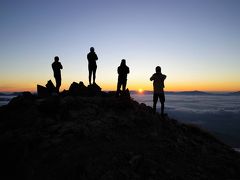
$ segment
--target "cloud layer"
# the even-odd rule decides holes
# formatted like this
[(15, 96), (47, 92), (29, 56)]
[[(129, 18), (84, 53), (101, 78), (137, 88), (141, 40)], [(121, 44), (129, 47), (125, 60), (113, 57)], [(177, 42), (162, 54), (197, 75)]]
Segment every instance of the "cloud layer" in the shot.
[[(199, 95), (201, 96), (179, 95), (166, 95), (165, 112), (171, 117), (183, 122), (187, 123), (196, 124), (204, 128), (209, 130), (220, 137), (224, 141), (234, 146), (240, 146), (240, 96), (207, 96)], [(134, 95), (134, 99), (142, 103), (152, 106), (152, 95)], [(160, 103), (158, 103), (157, 107), (160, 111)]]

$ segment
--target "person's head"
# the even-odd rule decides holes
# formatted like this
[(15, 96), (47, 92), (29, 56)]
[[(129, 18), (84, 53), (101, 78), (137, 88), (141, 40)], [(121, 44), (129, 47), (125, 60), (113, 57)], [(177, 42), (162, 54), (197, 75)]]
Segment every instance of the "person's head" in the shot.
[(94, 47), (91, 47), (90, 50), (90, 52), (94, 52)]
[(124, 65), (126, 65), (126, 61), (127, 60), (123, 59), (121, 61), (121, 66)]
[(57, 56), (54, 57), (55, 62), (58, 62), (59, 61), (59, 57)]
[(158, 66), (155, 68), (156, 72), (157, 73), (161, 73), (161, 68), (162, 67)]

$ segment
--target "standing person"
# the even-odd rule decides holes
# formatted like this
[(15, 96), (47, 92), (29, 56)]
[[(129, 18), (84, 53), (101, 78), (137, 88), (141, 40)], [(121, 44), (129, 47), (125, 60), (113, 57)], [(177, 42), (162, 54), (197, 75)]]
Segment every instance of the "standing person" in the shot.
[(91, 77), (93, 73), (93, 83), (95, 84), (96, 73), (97, 67), (96, 61), (98, 60), (98, 58), (96, 52), (95, 54), (94, 47), (92, 47), (91, 46), (90, 51), (87, 56), (88, 62), (89, 78), (89, 83), (91, 86)]
[(59, 61), (59, 57), (57, 56), (54, 57), (54, 62), (52, 64), (52, 68), (53, 70), (56, 83), (56, 89), (57, 93), (59, 93), (59, 89), (61, 85), (61, 69), (63, 69), (63, 68), (60, 62)]
[(117, 70), (118, 72), (118, 79), (117, 90), (117, 94), (115, 95), (119, 96), (121, 87), (122, 85), (122, 91), (124, 92), (126, 88), (127, 80), (127, 75), (130, 71), (129, 72), (129, 68), (130, 67), (126, 66), (126, 60), (124, 59), (122, 59), (121, 63)]
[(153, 81), (154, 94), (153, 95), (153, 106), (154, 114), (156, 111), (156, 105), (159, 97), (160, 100), (161, 106), (161, 115), (164, 116), (164, 105), (165, 101), (164, 86), (164, 80), (165, 80), (167, 76), (161, 73), (161, 67), (159, 66), (157, 66), (155, 70), (156, 70), (156, 74), (155, 72), (150, 79), (150, 81)]

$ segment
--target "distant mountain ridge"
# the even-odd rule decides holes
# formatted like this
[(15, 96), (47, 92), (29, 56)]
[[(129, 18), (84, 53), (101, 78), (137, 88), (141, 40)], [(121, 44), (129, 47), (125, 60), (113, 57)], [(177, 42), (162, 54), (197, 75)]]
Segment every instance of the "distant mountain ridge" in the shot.
[[(240, 91), (232, 92), (214, 93), (216, 92), (207, 92), (195, 90), (193, 91), (165, 91), (165, 94), (174, 94), (179, 95), (177, 94), (184, 95), (217, 95), (234, 96), (238, 96), (240, 95)], [(22, 92), (15, 92), (11, 93), (5, 92), (0, 92), (0, 96), (17, 96), (22, 94)], [(154, 91), (147, 90), (142, 93), (144, 94), (152, 94), (153, 92)], [(140, 94), (139, 92), (135, 90), (131, 90), (130, 93), (133, 94)], [(113, 92), (111, 91), (105, 91), (108, 92)]]
[(0, 96), (17, 96), (21, 94), (23, 93), (21, 92), (10, 92), (12, 93), (8, 92), (0, 92)]
[(235, 92), (229, 93), (229, 95), (240, 95), (240, 91)]
[[(171, 91), (165, 91), (165, 94), (180, 95), (215, 95), (219, 96), (217, 95), (230, 96), (238, 96), (240, 95), (240, 91), (232, 92), (225, 92), (221, 93), (211, 92), (207, 92), (195, 90), (193, 91), (177, 91), (179, 92)], [(152, 91), (147, 90), (142, 93), (143, 94), (151, 94), (154, 92)], [(133, 94), (142, 94), (137, 91), (130, 91), (132, 95)]]
[(165, 92), (168, 94), (172, 94), (170, 93), (175, 94), (190, 95), (209, 95), (211, 94), (206, 92), (200, 91), (195, 90), (193, 91), (188, 91), (174, 92)]

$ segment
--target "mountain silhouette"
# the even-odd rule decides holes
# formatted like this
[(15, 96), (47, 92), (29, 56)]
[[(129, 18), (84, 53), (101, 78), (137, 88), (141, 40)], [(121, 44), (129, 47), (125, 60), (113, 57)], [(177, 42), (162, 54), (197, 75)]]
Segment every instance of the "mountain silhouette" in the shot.
[[(202, 179), (215, 180), (240, 179), (240, 155), (209, 133), (195, 126), (183, 124), (169, 117), (162, 118), (158, 113), (154, 115), (151, 107), (136, 102), (129, 97), (116, 98), (114, 93), (103, 93), (100, 88), (87, 87), (74, 83), (70, 91), (66, 91), (57, 96), (41, 97), (27, 93), (12, 99), (8, 105), (0, 107), (0, 149), (1, 179), (56, 179), (60, 180), (67, 179), (160, 179), (183, 179), (187, 180)], [(95, 89), (99, 93), (92, 93)], [(86, 92), (81, 93), (80, 88)]]

